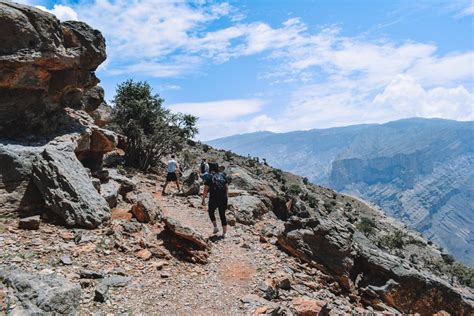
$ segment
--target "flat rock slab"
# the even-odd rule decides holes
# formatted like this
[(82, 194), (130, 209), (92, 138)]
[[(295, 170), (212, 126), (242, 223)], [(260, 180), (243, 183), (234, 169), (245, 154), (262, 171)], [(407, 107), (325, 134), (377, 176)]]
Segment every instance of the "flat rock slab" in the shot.
[(171, 232), (177, 236), (191, 242), (197, 246), (202, 249), (208, 249), (208, 244), (204, 237), (199, 234), (191, 228), (183, 225), (175, 219), (170, 217), (165, 217), (164, 220), (166, 228)]
[(38, 230), (40, 225), (40, 217), (38, 214), (37, 216), (33, 216), (25, 218), (20, 219), (19, 224), (19, 228), (29, 230)]

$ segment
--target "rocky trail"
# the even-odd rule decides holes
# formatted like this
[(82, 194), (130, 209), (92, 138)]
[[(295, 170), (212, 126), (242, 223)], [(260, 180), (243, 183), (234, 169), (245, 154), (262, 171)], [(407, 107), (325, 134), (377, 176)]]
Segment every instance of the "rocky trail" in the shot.
[[(311, 299), (303, 295), (311, 288), (323, 287), (313, 282), (306, 282), (320, 272), (278, 250), (275, 239), (262, 237), (257, 230), (268, 222), (263, 221), (254, 227), (232, 223), (225, 240), (211, 234), (212, 229), (206, 209), (199, 205), (200, 197), (182, 197), (172, 194), (163, 197), (159, 194), (154, 194), (154, 204), (163, 211), (163, 217), (208, 243), (206, 264), (189, 262), (173, 252), (174, 248), (168, 247), (157, 237), (164, 232), (161, 224), (139, 224), (119, 208), (113, 209), (111, 225), (94, 231), (76, 229), (72, 231), (57, 225), (42, 223), (38, 230), (19, 230), (17, 220), (2, 220), (0, 228), (0, 243), (3, 249), (0, 264), (13, 265), (26, 273), (31, 282), (35, 282), (34, 275), (49, 277), (60, 275), (72, 284), (79, 284), (83, 291), (79, 310), (82, 315), (97, 311), (114, 313), (145, 314), (151, 313), (171, 315), (219, 315), (265, 313), (287, 310), (294, 298), (300, 298), (300, 309), (319, 310), (329, 302)], [(3, 302), (7, 303), (9, 310), (21, 311), (23, 305), (5, 288), (0, 288)], [(348, 299), (338, 298), (328, 291), (322, 291), (324, 297), (333, 297), (330, 306), (347, 306), (346, 312), (350, 310)], [(65, 289), (58, 283), (54, 288), (60, 292), (52, 295), (59, 295)], [(35, 291), (24, 296), (34, 299)], [(37, 290), (49, 290), (45, 287)], [(154, 186), (148, 182), (148, 187)]]

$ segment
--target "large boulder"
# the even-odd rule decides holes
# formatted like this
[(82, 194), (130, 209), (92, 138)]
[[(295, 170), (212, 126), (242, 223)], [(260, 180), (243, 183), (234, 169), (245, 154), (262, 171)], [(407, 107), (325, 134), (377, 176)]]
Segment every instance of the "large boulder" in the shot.
[(368, 302), (375, 296), (404, 313), (410, 314), (418, 312), (423, 315), (432, 315), (442, 310), (446, 311), (453, 315), (472, 315), (474, 311), (474, 293), (467, 291), (461, 292), (445, 281), (428, 271), (416, 269), (408, 261), (382, 251), (361, 233), (357, 231), (354, 236), (356, 254), (351, 274), (359, 277), (358, 284), (362, 293), (370, 293), (370, 298), (363, 297)]
[(12, 315), (20, 315), (61, 314), (76, 314), (81, 300), (81, 289), (80, 285), (71, 283), (61, 276), (56, 274), (42, 275), (33, 275), (15, 268), (4, 265), (0, 267), (0, 281), (6, 284), (19, 303), (12, 311)]
[(165, 229), (158, 237), (163, 239), (165, 247), (169, 249), (171, 253), (178, 257), (197, 263), (207, 263), (209, 255), (210, 245), (205, 237), (203, 236), (193, 228), (184, 225), (176, 219), (169, 217), (164, 217), (163, 220), (165, 224)]
[(105, 199), (97, 192), (92, 183), (91, 178), (72, 152), (55, 148), (45, 148), (34, 163), (32, 176), (35, 184), (43, 196), (46, 206), (63, 219), (67, 225), (94, 228), (110, 218), (110, 209)]
[(108, 205), (112, 208), (116, 206), (118, 201), (119, 192), (121, 187), (120, 183), (117, 182), (113, 180), (109, 179), (107, 182), (100, 184), (100, 193), (103, 198), (107, 201)]
[(41, 194), (32, 181), (31, 174), (33, 163), (36, 157), (41, 151), (42, 147), (24, 146), (13, 144), (0, 143), (0, 215), (12, 215), (25, 212), (32, 212), (43, 207), (43, 199)]
[(296, 216), (291, 216), (285, 224), (285, 229), (278, 238), (278, 244), (286, 251), (308, 263), (322, 268), (335, 279), (344, 291), (361, 294), (363, 304), (374, 306), (381, 302), (398, 310), (404, 314), (418, 313), (422, 315), (432, 315), (442, 310), (457, 315), (472, 315), (474, 303), (474, 294), (467, 290), (461, 291), (427, 270), (412, 265), (410, 261), (391, 254), (381, 249), (360, 232), (355, 231), (353, 227), (339, 211), (335, 210), (329, 214), (317, 213), (309, 218), (303, 218)]
[(94, 124), (100, 127), (104, 127), (106, 125), (111, 122), (112, 116), (112, 108), (104, 102), (101, 104), (94, 110), (90, 113), (91, 116), (94, 120)]
[(134, 216), (139, 222), (149, 223), (154, 223), (162, 219), (163, 215), (162, 211), (153, 195), (148, 192), (142, 192), (135, 198), (136, 202), (132, 207), (131, 211)]
[(193, 171), (187, 175), (187, 176), (183, 182), (182, 194), (180, 195), (185, 196), (197, 195), (200, 193), (200, 189), (199, 176), (197, 172)]
[[(0, 106), (0, 135), (9, 137), (31, 133), (39, 134), (55, 131), (58, 123), (50, 120), (51, 114), (65, 107), (94, 109), (95, 107), (85, 106), (82, 101), (85, 93), (96, 86), (98, 82), (94, 72), (98, 65), (106, 59), (105, 40), (99, 31), (93, 29), (86, 24), (81, 22), (70, 21), (61, 23), (55, 16), (36, 8), (7, 1), (0, 0), (0, 97), (1, 101)], [(95, 94), (97, 98), (103, 98), (99, 92)], [(44, 123), (49, 120), (49, 124)]]
[(256, 220), (262, 217), (268, 210), (268, 209), (261, 199), (256, 196), (243, 195), (229, 198), (228, 204), (229, 202), (229, 207), (234, 213), (237, 222), (244, 224), (249, 225), (255, 224)]
[(351, 255), (353, 242), (352, 237), (354, 231), (347, 222), (338, 220), (333, 218), (307, 218), (303, 219), (295, 216), (290, 218), (285, 224), (285, 231), (278, 237), (278, 242), (281, 247), (309, 263), (313, 262), (321, 264), (334, 275), (347, 277), (354, 263)]

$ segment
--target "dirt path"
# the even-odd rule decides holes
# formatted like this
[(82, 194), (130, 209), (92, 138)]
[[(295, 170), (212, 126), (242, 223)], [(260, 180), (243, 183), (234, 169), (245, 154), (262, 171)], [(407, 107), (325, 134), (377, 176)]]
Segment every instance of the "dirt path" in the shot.
[[(250, 236), (240, 228), (230, 227), (227, 238), (213, 241), (208, 265), (191, 265), (184, 263), (190, 269), (190, 273), (177, 273), (170, 278), (160, 290), (166, 295), (165, 301), (160, 303), (163, 312), (183, 314), (201, 314), (205, 315), (214, 314), (220, 315), (241, 313), (245, 312), (241, 298), (250, 293), (269, 273), (266, 255), (262, 245), (252, 248), (244, 240), (257, 236)], [(212, 226), (205, 208), (196, 208), (186, 207), (185, 199), (167, 196), (159, 199), (159, 203), (162, 207), (166, 216), (176, 219), (184, 226), (191, 227), (200, 234), (206, 237), (211, 236)], [(170, 273), (177, 272), (171, 269)]]

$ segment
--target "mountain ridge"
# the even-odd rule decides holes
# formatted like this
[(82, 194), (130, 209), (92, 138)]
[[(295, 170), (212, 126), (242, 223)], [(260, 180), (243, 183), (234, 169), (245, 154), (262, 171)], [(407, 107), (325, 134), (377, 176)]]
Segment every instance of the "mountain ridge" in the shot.
[[(228, 138), (222, 138), (207, 142), (210, 145), (245, 155), (258, 156), (274, 166), (301, 175), (316, 183), (363, 198), (382, 208), (389, 214), (403, 221), (445, 247), (464, 262), (474, 265), (473, 231), (468, 226), (474, 223), (472, 203), (467, 202), (474, 192), (469, 184), (474, 178), (472, 174), (474, 150), (474, 122), (440, 119), (410, 118), (379, 124), (366, 124), (325, 129), (316, 129), (286, 133), (266, 134), (264, 138), (254, 138), (249, 134)], [(459, 222), (460, 226), (455, 232), (456, 237), (448, 237), (448, 232), (455, 228), (454, 222)], [(428, 196), (425, 192), (431, 192), (435, 186), (438, 199)], [(430, 219), (440, 212), (444, 215), (430, 225)], [(452, 174), (462, 174), (453, 180)], [(246, 140), (239, 143), (239, 137)], [(454, 246), (459, 242), (463, 247)], [(424, 214), (424, 218), (419, 218), (420, 214)], [(460, 201), (462, 195), (465, 201)]]

